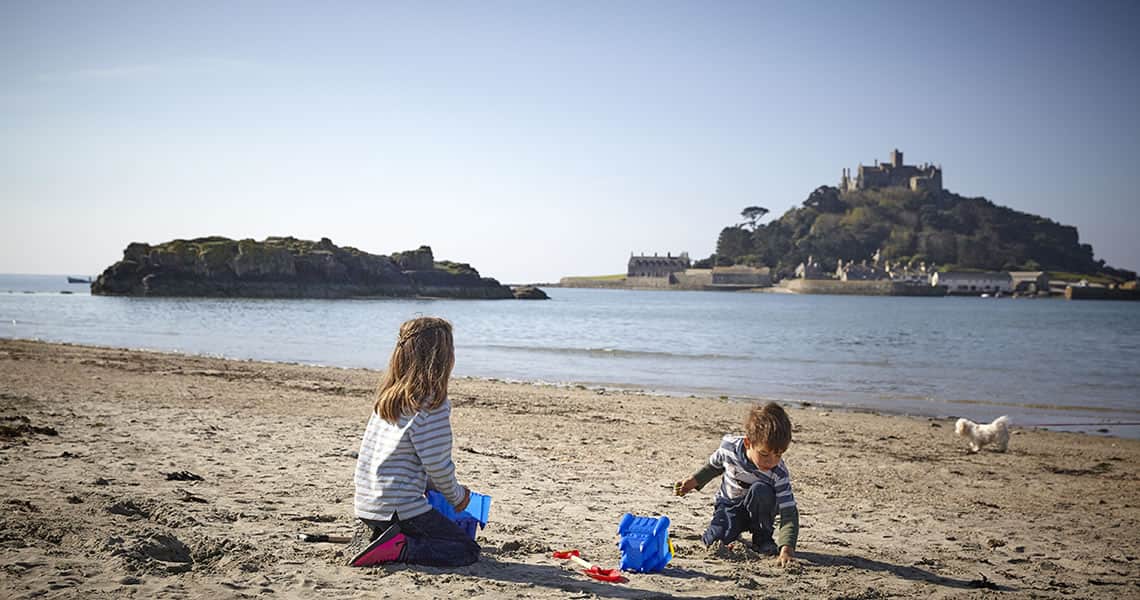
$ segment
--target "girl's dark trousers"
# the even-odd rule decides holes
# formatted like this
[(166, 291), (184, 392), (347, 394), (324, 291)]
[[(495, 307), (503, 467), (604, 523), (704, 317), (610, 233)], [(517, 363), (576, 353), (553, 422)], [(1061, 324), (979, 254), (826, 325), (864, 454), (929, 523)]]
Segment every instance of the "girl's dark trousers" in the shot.
[(458, 525), (434, 509), (410, 519), (400, 519), (397, 513), (390, 521), (379, 521), (362, 519), (372, 530), (371, 539), (376, 539), (393, 524), (398, 524), (407, 541), (402, 561), (408, 563), (443, 567), (464, 566), (477, 562), (481, 549)]

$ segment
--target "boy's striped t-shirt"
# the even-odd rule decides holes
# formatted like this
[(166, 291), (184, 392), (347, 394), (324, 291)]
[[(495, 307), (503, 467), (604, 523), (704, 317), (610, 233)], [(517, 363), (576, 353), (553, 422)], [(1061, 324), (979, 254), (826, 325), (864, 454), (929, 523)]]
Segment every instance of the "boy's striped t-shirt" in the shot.
[(451, 405), (447, 399), (438, 408), (422, 410), (413, 415), (404, 415), (393, 425), (373, 412), (367, 425), (360, 448), (355, 475), (355, 515), (360, 518), (382, 521), (390, 520), (398, 514), (400, 519), (408, 519), (428, 512), (431, 508), (424, 495), (427, 489), (434, 489), (444, 494), (453, 506), (462, 502), (464, 491), (457, 481), (452, 456), (452, 432), (450, 422)]
[(792, 490), (789, 472), (783, 460), (770, 470), (761, 470), (748, 459), (743, 443), (744, 436), (725, 435), (719, 447), (710, 455), (709, 465), (718, 470), (723, 470), (723, 475), (717, 498), (728, 500), (740, 500), (754, 483), (763, 482), (771, 485), (775, 492), (779, 510), (795, 507), (796, 503)]

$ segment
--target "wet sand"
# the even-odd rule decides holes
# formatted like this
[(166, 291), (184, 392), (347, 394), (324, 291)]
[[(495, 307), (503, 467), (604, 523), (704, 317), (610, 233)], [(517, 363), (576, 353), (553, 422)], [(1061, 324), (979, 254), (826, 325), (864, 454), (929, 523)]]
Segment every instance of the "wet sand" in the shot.
[[(738, 547), (724, 556), (707, 556), (698, 539), (710, 515), (715, 483), (682, 499), (671, 495), (671, 483), (698, 469), (725, 432), (738, 432), (748, 406), (709, 398), (676, 398), (465, 379), (452, 382), (455, 461), (461, 482), (494, 498), (489, 526), (477, 535), (485, 553), (478, 564), (453, 570), (403, 565), (364, 569), (345, 568), (344, 545), (298, 542), (297, 533), (351, 533), (354, 459), (379, 371), (286, 365), (0, 339), (0, 589), (7, 598), (136, 597), (662, 598), (822, 597), (827, 598), (1140, 597), (1140, 441), (1017, 429), (1007, 452), (968, 453), (948, 421), (791, 407), (795, 441), (786, 456), (802, 518), (798, 563), (788, 570)], [(616, 527), (623, 513), (670, 516), (677, 556), (661, 574), (628, 574), (626, 584), (597, 583), (551, 558), (550, 551), (575, 547), (603, 567), (617, 567)]]

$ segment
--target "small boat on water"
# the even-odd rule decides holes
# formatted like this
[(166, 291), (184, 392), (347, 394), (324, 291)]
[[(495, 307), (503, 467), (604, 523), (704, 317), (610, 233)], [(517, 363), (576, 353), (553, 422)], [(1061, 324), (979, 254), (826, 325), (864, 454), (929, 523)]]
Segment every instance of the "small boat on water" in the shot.
[(92, 281), (90, 277), (82, 278), (84, 277), (77, 277), (67, 276), (68, 283), (75, 284), (80, 284), (85, 283), (90, 284)]

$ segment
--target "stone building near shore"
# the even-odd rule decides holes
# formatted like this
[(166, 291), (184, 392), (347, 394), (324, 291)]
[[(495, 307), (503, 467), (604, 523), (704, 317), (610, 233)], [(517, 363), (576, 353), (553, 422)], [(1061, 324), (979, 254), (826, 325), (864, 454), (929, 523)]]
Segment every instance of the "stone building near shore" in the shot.
[(928, 265), (925, 261), (918, 261), (912, 260), (908, 262), (896, 261), (887, 260), (884, 266), (892, 281), (905, 283), (915, 285), (929, 285), (931, 277), (936, 270), (936, 266), (932, 263)]
[(1017, 292), (1034, 294), (1042, 292), (1050, 292), (1050, 279), (1048, 273), (1043, 271), (1009, 271), (1013, 291)]
[(882, 250), (876, 252), (869, 260), (865, 259), (861, 261), (838, 259), (834, 271), (827, 271), (811, 256), (796, 267), (795, 279), (820, 281), (831, 280), (842, 282), (871, 282), (880, 281), (909, 286), (931, 286), (931, 275), (936, 271), (934, 263), (928, 264), (924, 261), (900, 261), (882, 260)]
[(931, 278), (931, 286), (945, 286), (949, 295), (973, 295), (1003, 293), (1012, 293), (1013, 289), (1012, 279), (1009, 272), (976, 272), (946, 271), (948, 272), (935, 272)]
[(825, 269), (819, 262), (815, 260), (813, 256), (809, 256), (807, 260), (801, 263), (796, 267), (794, 275), (796, 279), (828, 279), (832, 278), (832, 274)]
[(687, 252), (683, 252), (675, 257), (668, 253), (665, 257), (661, 257), (656, 254), (652, 256), (631, 254), (627, 267), (627, 277), (642, 277), (667, 278), (674, 273), (683, 272), (692, 265)]
[(938, 192), (943, 189), (941, 167), (929, 164), (917, 165), (903, 165), (903, 153), (896, 148), (891, 153), (889, 163), (880, 164), (877, 159), (874, 166), (859, 165), (856, 173), (853, 177), (849, 169), (843, 168), (839, 189), (843, 191), (851, 191), (890, 188), (904, 188), (913, 191), (929, 191)]
[(838, 260), (837, 268), (835, 274), (836, 278), (842, 281), (867, 281), (886, 280), (891, 279), (890, 273), (885, 269), (879, 266), (878, 254), (875, 254), (876, 258), (873, 264), (867, 264), (866, 260), (859, 263), (852, 261), (846, 263), (841, 259)]
[(692, 268), (688, 254), (683, 252), (675, 256), (668, 252), (665, 256), (631, 255), (628, 262), (626, 276), (584, 277), (562, 277), (559, 285), (566, 287), (590, 287), (620, 289), (673, 290), (708, 290), (727, 291), (766, 287), (772, 286), (771, 270), (767, 267), (754, 267), (743, 265), (719, 266), (712, 268)]

